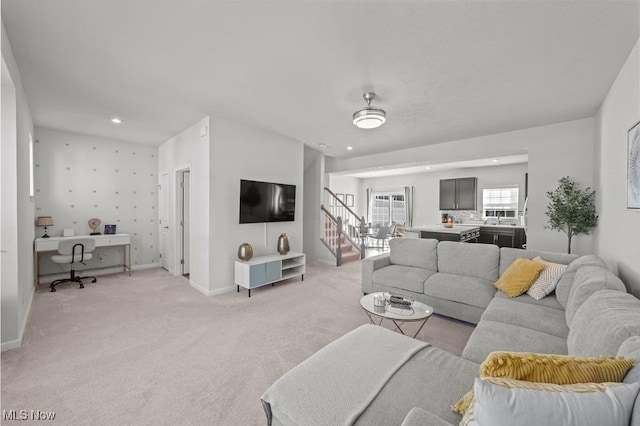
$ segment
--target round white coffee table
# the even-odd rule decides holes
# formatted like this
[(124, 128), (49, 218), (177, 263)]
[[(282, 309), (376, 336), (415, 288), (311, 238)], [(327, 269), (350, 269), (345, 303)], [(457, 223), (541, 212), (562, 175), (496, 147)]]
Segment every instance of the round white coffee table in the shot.
[[(374, 306), (374, 296), (381, 296), (385, 293), (380, 292), (378, 293), (371, 293), (362, 297), (360, 301), (361, 306), (369, 318), (372, 324), (379, 325), (386, 319), (392, 321), (395, 326), (395, 331), (405, 334), (401, 327), (404, 323), (411, 322), (417, 322), (422, 321), (421, 325), (413, 336), (415, 338), (424, 326), (434, 311), (430, 306), (420, 302), (414, 301), (408, 309), (394, 307), (390, 305), (388, 300), (385, 306)], [(380, 317), (379, 322), (373, 317)]]

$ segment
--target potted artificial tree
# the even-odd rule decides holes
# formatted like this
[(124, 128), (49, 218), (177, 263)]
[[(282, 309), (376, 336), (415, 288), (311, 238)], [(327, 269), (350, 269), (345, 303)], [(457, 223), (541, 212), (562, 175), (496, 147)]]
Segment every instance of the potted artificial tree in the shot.
[(596, 213), (595, 202), (595, 190), (588, 188), (581, 190), (578, 184), (569, 177), (564, 177), (559, 180), (559, 186), (553, 191), (546, 193), (549, 200), (546, 213), (549, 225), (544, 227), (564, 232), (568, 238), (568, 247), (567, 251), (570, 255), (573, 236), (581, 234), (589, 234), (591, 228), (596, 225), (598, 217)]

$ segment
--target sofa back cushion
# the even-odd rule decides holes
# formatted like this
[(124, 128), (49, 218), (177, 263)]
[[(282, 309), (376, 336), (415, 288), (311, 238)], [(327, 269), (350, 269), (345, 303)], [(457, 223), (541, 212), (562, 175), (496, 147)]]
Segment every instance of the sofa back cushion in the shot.
[(570, 290), (574, 282), (574, 280), (577, 270), (584, 266), (598, 266), (607, 269), (606, 263), (600, 258), (594, 255), (586, 255), (578, 258), (570, 263), (558, 282), (555, 289), (557, 298), (562, 307), (566, 308)]
[(437, 250), (438, 240), (432, 239), (395, 238), (389, 241), (390, 249), (390, 260), (391, 264), (422, 268), (437, 271), (438, 264), (437, 257)]
[(578, 309), (573, 318), (567, 340), (568, 354), (589, 357), (605, 355), (615, 355), (624, 341), (630, 337), (640, 335), (640, 300), (628, 293), (616, 290), (600, 290), (590, 296)]
[(527, 250), (517, 249), (505, 247), (500, 249), (500, 268), (499, 272), (501, 276), (506, 270), (516, 259), (521, 258), (533, 259), (534, 257), (539, 256), (544, 260), (555, 263), (565, 264), (569, 264), (578, 258), (578, 256), (569, 254)]
[(474, 244), (444, 241), (439, 243), (437, 247), (438, 271), (448, 273), (480, 278), (492, 281), (496, 281), (498, 277), (500, 252), (498, 246), (490, 244)]
[(573, 285), (570, 288), (565, 312), (567, 325), (570, 327), (577, 310), (591, 295), (600, 290), (616, 290), (626, 292), (626, 288), (622, 281), (617, 276), (606, 269), (599, 266), (584, 266), (576, 271)]
[[(623, 382), (626, 383), (635, 383), (640, 382), (640, 336), (632, 336), (624, 341), (620, 347), (617, 354), (618, 357), (631, 358), (636, 360), (635, 366), (626, 373)], [(630, 425), (636, 425), (640, 424), (640, 394), (636, 399), (631, 418)]]

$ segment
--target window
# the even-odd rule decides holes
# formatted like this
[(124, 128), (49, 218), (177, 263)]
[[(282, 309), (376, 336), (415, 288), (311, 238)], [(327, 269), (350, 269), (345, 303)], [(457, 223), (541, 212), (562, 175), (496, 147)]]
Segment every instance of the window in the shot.
[(393, 222), (401, 224), (405, 224), (406, 218), (406, 207), (404, 191), (374, 191), (372, 195), (372, 199), (369, 216), (370, 220), (373, 225), (387, 225)]
[(483, 218), (498, 217), (516, 217), (518, 210), (518, 195), (519, 191), (517, 187), (505, 187), (501, 188), (497, 188), (483, 189)]

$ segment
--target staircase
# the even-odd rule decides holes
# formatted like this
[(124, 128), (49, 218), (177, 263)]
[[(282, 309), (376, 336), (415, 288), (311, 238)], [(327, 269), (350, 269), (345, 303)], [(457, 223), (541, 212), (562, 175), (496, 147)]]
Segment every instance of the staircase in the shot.
[(322, 203), (321, 208), (324, 222), (321, 240), (336, 258), (336, 266), (340, 266), (344, 263), (357, 260), (364, 258), (365, 252), (364, 240), (361, 235), (360, 230), (364, 228), (364, 217), (358, 218), (354, 211), (349, 207), (332, 192), (327, 188), (325, 188), (325, 196), (329, 201), (328, 208)]

